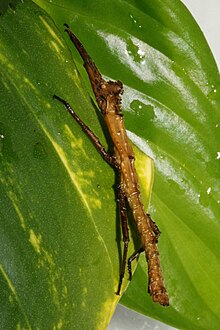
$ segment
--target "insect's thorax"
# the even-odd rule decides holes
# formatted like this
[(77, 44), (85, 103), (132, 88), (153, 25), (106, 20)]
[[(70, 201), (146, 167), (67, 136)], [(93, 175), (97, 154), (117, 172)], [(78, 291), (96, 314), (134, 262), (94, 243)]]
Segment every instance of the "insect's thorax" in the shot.
[(112, 112), (107, 112), (104, 118), (114, 145), (114, 151), (116, 159), (120, 169), (121, 179), (121, 187), (128, 197), (128, 201), (132, 210), (141, 208), (144, 213), (142, 204), (140, 198), (140, 194), (138, 182), (138, 177), (134, 166), (135, 158), (133, 150), (129, 142), (126, 131), (124, 125), (124, 120), (122, 115), (119, 115)]

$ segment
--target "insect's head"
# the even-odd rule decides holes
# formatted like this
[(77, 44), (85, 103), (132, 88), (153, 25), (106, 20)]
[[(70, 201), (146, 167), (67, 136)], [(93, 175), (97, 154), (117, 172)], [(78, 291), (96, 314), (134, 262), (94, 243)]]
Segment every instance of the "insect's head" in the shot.
[[(123, 86), (121, 82), (119, 81), (108, 81), (102, 80), (102, 81), (96, 88), (96, 92), (95, 94), (98, 105), (100, 109), (103, 114), (106, 114), (106, 112), (113, 112), (118, 115), (121, 111), (121, 96), (123, 92)], [(114, 105), (114, 107), (111, 106)]]

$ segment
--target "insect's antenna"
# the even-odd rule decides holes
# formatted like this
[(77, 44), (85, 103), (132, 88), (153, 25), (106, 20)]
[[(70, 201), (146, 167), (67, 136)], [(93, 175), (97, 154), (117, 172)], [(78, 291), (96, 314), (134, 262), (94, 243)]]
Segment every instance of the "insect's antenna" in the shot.
[(98, 105), (102, 113), (105, 114), (107, 103), (107, 97), (111, 95), (115, 98), (114, 102), (118, 115), (121, 111), (120, 109), (121, 95), (123, 91), (123, 84), (119, 81), (113, 82), (104, 80), (101, 75), (98, 69), (94, 63), (84, 47), (76, 36), (71, 30), (67, 24), (63, 24), (66, 28), (65, 30), (68, 34), (71, 40), (75, 46), (84, 62), (84, 66), (86, 70), (89, 77), (92, 88)]
[(77, 37), (71, 30), (67, 24), (64, 24), (65, 28), (66, 26), (65, 32), (67, 32), (71, 40), (75, 46), (84, 62), (84, 66), (87, 72), (92, 85), (93, 88), (93, 84), (96, 84), (101, 82), (104, 81), (99, 71), (84, 47), (80, 41)]

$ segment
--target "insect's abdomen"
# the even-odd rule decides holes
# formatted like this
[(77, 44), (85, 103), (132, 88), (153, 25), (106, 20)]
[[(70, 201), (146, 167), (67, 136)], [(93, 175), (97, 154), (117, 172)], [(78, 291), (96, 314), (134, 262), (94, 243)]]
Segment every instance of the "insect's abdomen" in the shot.
[(138, 182), (138, 179), (134, 165), (135, 159), (133, 150), (129, 142), (124, 125), (123, 117), (114, 112), (114, 108), (107, 108), (105, 119), (110, 134), (113, 141), (116, 160), (120, 168), (121, 182), (121, 190), (125, 193), (135, 221), (145, 253), (148, 264), (148, 275), (149, 279), (148, 284), (148, 290), (154, 301), (158, 302), (162, 305), (169, 305), (169, 299), (164, 285), (157, 246), (157, 240), (159, 235), (159, 231), (154, 223), (144, 209), (141, 199)]
[(129, 196), (128, 201), (133, 214), (134, 219), (139, 233), (142, 245), (143, 246), (148, 264), (148, 276), (149, 280), (148, 285), (148, 290), (154, 301), (158, 302), (162, 305), (169, 305), (169, 299), (164, 285), (160, 263), (158, 250), (157, 245), (157, 240), (159, 235), (159, 231), (155, 224), (152, 220), (149, 215), (145, 213), (143, 205), (141, 201), (140, 194), (138, 187), (128, 195)]

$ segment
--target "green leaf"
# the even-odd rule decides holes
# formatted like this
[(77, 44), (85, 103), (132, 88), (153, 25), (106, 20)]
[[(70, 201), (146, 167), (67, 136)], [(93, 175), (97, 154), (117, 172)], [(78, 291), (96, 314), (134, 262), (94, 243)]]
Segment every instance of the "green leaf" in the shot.
[[(30, 4), (19, 5), (15, 13), (8, 11), (0, 21), (1, 59), (4, 63), (1, 75), (1, 143), (2, 153), (1, 180), (2, 222), (1, 251), (2, 275), (1, 280), (4, 296), (2, 300), (2, 328), (24, 327), (57, 328), (104, 328), (112, 314), (117, 298), (114, 294), (118, 279), (120, 251), (114, 237), (119, 239), (118, 228), (115, 223), (116, 211), (114, 191), (111, 186), (115, 183), (114, 173), (102, 160), (77, 126), (51, 97), (55, 93), (66, 98), (101, 139), (105, 141), (100, 124), (85, 90), (89, 82), (82, 83), (72, 63), (71, 56), (63, 39), (63, 23), (68, 23), (79, 37), (104, 75), (124, 82), (125, 89), (123, 104), (125, 122), (130, 139), (143, 151), (155, 160), (155, 177), (150, 211), (162, 232), (159, 242), (159, 246), (165, 281), (170, 297), (170, 307), (164, 308), (152, 302), (147, 292), (147, 266), (143, 257), (122, 300), (127, 306), (182, 329), (215, 329), (219, 328), (220, 302), (218, 285), (220, 277), (219, 253), (220, 234), (219, 221), (220, 211), (220, 162), (219, 158), (220, 122), (220, 84), (218, 70), (205, 40), (194, 20), (179, 0), (109, 1), (49, 1), (35, 0), (37, 4), (46, 10), (55, 22), (60, 32), (43, 12)], [(78, 55), (65, 35), (73, 56), (82, 75), (86, 76)]]
[[(132, 282), (122, 300), (124, 304), (182, 329), (203, 329), (218, 327), (220, 307), (218, 284), (220, 276), (219, 260), (220, 256), (218, 247), (220, 240), (219, 220), (220, 194), (219, 125), (220, 121), (219, 104), (220, 100), (219, 75), (214, 59), (199, 28), (187, 10), (180, 1), (175, 0), (157, 1), (101, 1), (62, 1), (62, 10), (58, 0), (52, 3), (39, 1), (60, 27), (64, 20), (74, 29), (103, 73), (107, 76), (123, 81), (125, 87), (124, 104), (125, 120), (129, 136), (143, 151), (155, 160), (155, 179), (151, 204), (151, 212), (162, 232), (159, 245), (166, 284), (170, 295), (171, 306), (166, 309), (152, 303), (146, 292), (146, 262), (142, 259)], [(78, 58), (74, 49), (73, 57)]]
[[(112, 78), (121, 79), (125, 85), (124, 107), (126, 123), (130, 138), (155, 160), (156, 167), (151, 212), (162, 231), (159, 244), (166, 283), (170, 294), (171, 306), (165, 309), (152, 303), (146, 292), (146, 264), (143, 260), (122, 300), (125, 304), (135, 309), (181, 328), (191, 329), (214, 328), (219, 324), (219, 292), (217, 284), (219, 280), (219, 255), (218, 251), (219, 239), (219, 164), (219, 74), (213, 58), (201, 32), (191, 16), (180, 1), (143, 1), (139, 3), (134, 1), (120, 2), (115, 1), (107, 2), (104, 10), (102, 1), (88, 2), (76, 2), (65, 1), (63, 12), (55, 5), (60, 3), (53, 0), (53, 4), (43, 2), (46, 9), (60, 26), (64, 20), (70, 24), (87, 48), (103, 73)], [(77, 57), (73, 49), (74, 58)]]
[[(0, 91), (0, 183), (0, 199), (1, 203), (0, 214), (1, 227), (0, 242), (0, 304), (1, 308), (0, 329), (105, 329), (120, 297), (115, 295), (118, 285), (120, 262), (120, 223), (117, 219), (116, 198), (114, 189), (115, 173), (102, 159), (89, 140), (63, 107), (51, 97), (55, 94), (65, 97), (72, 105), (77, 112), (90, 126), (106, 145), (100, 121), (91, 102), (89, 95), (77, 71), (65, 41), (53, 22), (45, 12), (30, 1), (26, 1), (14, 10), (9, 9), (0, 20), (0, 58), (1, 62)], [(149, 182), (145, 189), (149, 200), (149, 189), (151, 185), (152, 161), (139, 151), (141, 157), (140, 166), (147, 166)], [(131, 243), (130, 253), (135, 249)]]

